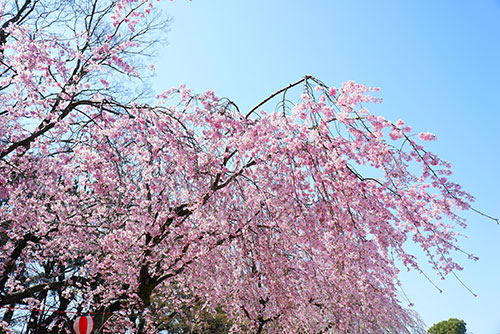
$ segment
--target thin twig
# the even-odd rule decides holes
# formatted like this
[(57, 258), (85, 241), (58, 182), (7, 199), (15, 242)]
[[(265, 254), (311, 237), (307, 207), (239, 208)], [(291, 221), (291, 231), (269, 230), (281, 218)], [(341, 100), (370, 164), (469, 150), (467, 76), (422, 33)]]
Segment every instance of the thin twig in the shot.
[(305, 76), (299, 80), (277, 91), (262, 101), (248, 112), (245, 118), (248, 119), (248, 117), (260, 107), (267, 102), (276, 96), (299, 84), (304, 81), (306, 81), (309, 79), (313, 78), (312, 76), (308, 75), (306, 76)]

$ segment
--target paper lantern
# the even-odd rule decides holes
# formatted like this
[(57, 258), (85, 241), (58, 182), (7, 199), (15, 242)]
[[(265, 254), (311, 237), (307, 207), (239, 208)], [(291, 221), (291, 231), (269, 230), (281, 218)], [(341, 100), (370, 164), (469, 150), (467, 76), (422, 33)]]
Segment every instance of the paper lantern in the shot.
[(93, 320), (91, 316), (80, 316), (75, 319), (74, 325), (73, 327), (76, 334), (90, 334), (93, 328)]

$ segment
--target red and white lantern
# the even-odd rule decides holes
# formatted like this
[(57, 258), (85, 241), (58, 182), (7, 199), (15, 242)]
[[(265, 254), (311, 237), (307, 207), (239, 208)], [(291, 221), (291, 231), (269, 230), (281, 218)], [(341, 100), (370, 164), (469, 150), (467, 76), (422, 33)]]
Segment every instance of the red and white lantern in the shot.
[(76, 334), (90, 334), (93, 328), (93, 320), (91, 316), (80, 316), (75, 319), (74, 325), (73, 327)]

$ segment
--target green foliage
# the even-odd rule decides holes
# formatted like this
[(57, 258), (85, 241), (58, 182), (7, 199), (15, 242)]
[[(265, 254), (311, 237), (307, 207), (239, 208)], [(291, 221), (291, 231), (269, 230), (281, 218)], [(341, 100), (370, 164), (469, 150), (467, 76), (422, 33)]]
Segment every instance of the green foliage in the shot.
[(215, 314), (203, 311), (196, 307), (191, 310), (191, 314), (181, 314), (179, 313), (173, 314), (169, 317), (165, 317), (162, 325), (162, 329), (167, 330), (168, 333), (177, 334), (193, 333), (200, 334), (223, 334), (228, 333), (232, 324), (228, 320), (226, 316), (220, 308), (216, 309)]
[(466, 325), (465, 321), (454, 318), (450, 318), (450, 319), (443, 321), (433, 325), (431, 328), (429, 328), (428, 332), (432, 334), (465, 334), (466, 332)]
[[(228, 318), (223, 309), (219, 306), (212, 310), (205, 309), (205, 300), (202, 298), (191, 293), (188, 293), (175, 284), (173, 288), (176, 292), (177, 299), (180, 303), (174, 306), (168, 301), (158, 295), (153, 295), (151, 302), (151, 309), (154, 320), (158, 325), (157, 329), (162, 333), (175, 334), (225, 334), (229, 332), (234, 323)], [(176, 311), (164, 313), (162, 309), (176, 309)], [(244, 324), (240, 324), (239, 328), (245, 329)]]

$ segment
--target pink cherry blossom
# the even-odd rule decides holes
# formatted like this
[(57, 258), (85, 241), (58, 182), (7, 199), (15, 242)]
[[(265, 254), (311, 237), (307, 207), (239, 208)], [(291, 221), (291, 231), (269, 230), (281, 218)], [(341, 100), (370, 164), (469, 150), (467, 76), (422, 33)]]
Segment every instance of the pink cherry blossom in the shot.
[[(109, 6), (76, 18), (72, 28), (63, 32), (50, 25), (37, 29), (26, 21), (10, 23), (5, 29), (6, 38), (1, 46), (0, 145), (0, 304), (2, 311), (1, 331), (33, 326), (34, 317), (50, 333), (64, 332), (78, 312), (92, 313), (96, 327), (111, 333), (158, 333), (169, 317), (189, 315), (189, 321), (199, 321), (200, 314), (188, 315), (190, 308), (208, 313), (220, 308), (236, 332), (299, 333), (333, 333), (404, 332), (413, 319), (399, 296), (398, 264), (421, 272), (420, 260), (427, 260), (441, 277), (462, 268), (452, 257), (461, 250), (457, 232), (466, 225), (459, 212), (470, 208), (473, 197), (452, 181), (450, 165), (412, 139), (410, 127), (371, 113), (367, 104), (382, 101), (371, 94), (379, 90), (348, 80), (336, 90), (309, 75), (279, 90), (247, 111), (210, 90), (198, 95), (184, 85), (161, 93), (155, 101), (130, 100), (128, 81), (138, 85), (141, 63), (131, 56), (137, 53), (151, 2), (144, 0), (120, 0)], [(285, 96), (296, 103), (290, 109), (275, 108), (271, 101)], [(406, 247), (410, 242), (421, 248), (427, 258), (419, 259)], [(437, 140), (435, 134), (419, 133), (419, 140)]]
[(424, 141), (432, 141), (437, 140), (437, 136), (428, 132), (422, 133), (424, 132), (422, 132), (418, 134), (418, 138)]

